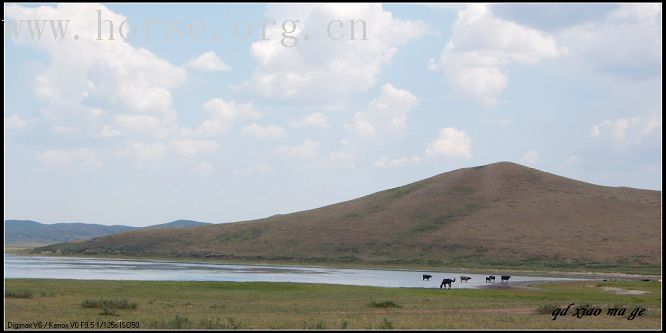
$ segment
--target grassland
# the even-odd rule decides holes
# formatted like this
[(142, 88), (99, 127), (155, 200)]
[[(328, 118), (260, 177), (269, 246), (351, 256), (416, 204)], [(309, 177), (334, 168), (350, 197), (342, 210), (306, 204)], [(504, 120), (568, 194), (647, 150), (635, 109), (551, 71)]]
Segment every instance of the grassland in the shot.
[[(186, 282), (47, 280), (38, 279), (5, 279), (5, 327), (11, 322), (51, 321), (61, 323), (72, 321), (117, 322), (139, 321), (142, 328), (223, 328), (332, 329), (468, 328), (564, 328), (659, 329), (661, 324), (661, 283), (640, 281), (535, 283), (505, 288), (439, 290), (435, 289), (385, 288), (289, 283)], [(579, 318), (570, 315), (553, 320), (549, 309), (570, 304), (599, 306), (604, 311), (600, 316)], [(630, 320), (625, 317), (606, 317), (606, 308), (615, 306), (626, 306), (629, 312), (638, 306), (648, 309), (643, 316)], [(603, 287), (647, 291), (641, 295), (618, 294)]]

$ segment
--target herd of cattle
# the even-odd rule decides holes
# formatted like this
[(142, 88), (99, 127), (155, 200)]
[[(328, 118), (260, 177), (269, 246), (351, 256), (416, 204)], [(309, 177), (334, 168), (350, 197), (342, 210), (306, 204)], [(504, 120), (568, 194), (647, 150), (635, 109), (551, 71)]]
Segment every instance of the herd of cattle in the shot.
[[(450, 288), (451, 290), (451, 283), (456, 281), (456, 279), (444, 278), (441, 283), (440, 285), (440, 289), (442, 288), (446, 289), (447, 285), (449, 290)], [(495, 277), (494, 275), (490, 275), (485, 278), (486, 283), (494, 282), (496, 278)], [(468, 276), (460, 276), (460, 281), (462, 282), (466, 282), (472, 278)], [(510, 278), (510, 276), (506, 275), (502, 275), (501, 278), (501, 282), (507, 282)], [(423, 281), (429, 281), (432, 276), (432, 275), (427, 274), (423, 274)]]

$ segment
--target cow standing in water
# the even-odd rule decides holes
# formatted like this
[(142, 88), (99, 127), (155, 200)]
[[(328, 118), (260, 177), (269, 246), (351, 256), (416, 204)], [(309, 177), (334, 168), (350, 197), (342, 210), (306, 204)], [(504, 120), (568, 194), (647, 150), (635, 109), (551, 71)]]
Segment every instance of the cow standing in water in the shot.
[(430, 278), (432, 278), (432, 275), (427, 274), (423, 274), (423, 281), (429, 281)]
[(503, 276), (505, 275), (501, 276), (501, 282), (505, 282), (504, 281), (508, 282), (508, 281), (510, 277), (511, 276)]
[(460, 279), (461, 277), (461, 282), (466, 282), (471, 279), (471, 277), (465, 276), (461, 276)]
[(443, 286), (445, 290), (447, 285), (450, 287), (447, 289), (451, 289), (451, 283), (454, 282), (455, 282), (455, 277), (453, 280), (448, 278), (444, 278), (446, 279), (443, 279), (441, 285), (440, 283), (440, 288), (441, 290)]
[(486, 277), (486, 282), (493, 282), (495, 280), (495, 276), (490, 276)]

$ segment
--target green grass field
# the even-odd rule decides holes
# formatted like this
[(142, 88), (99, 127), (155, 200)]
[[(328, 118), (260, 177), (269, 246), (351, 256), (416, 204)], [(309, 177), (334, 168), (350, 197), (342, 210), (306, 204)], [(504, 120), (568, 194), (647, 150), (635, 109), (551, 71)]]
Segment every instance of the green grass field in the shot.
[[(659, 329), (661, 324), (661, 283), (636, 281), (599, 282), (595, 281), (573, 282), (535, 283), (505, 288), (440, 290), (436, 289), (386, 288), (290, 283), (184, 282), (53, 280), (37, 279), (5, 279), (5, 329), (9, 322), (26, 323), (38, 321), (59, 323), (80, 322), (139, 322), (142, 328), (266, 328), (323, 329), (358, 328), (362, 329), (419, 328), (558, 328)], [(575, 306), (601, 307), (602, 315), (579, 318), (573, 316)], [(567, 316), (552, 320), (551, 307), (564, 307), (570, 303), (575, 303)], [(627, 307), (627, 315), (623, 317), (610, 317), (605, 314), (608, 307)], [(618, 294), (603, 287), (648, 291), (641, 295)], [(628, 321), (628, 314), (637, 306), (648, 309), (643, 315)]]

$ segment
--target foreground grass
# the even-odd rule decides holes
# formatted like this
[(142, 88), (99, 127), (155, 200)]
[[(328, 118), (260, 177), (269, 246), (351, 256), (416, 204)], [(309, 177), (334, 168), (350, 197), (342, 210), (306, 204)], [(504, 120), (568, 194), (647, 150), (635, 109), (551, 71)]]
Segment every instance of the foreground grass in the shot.
[[(5, 327), (10, 322), (51, 321), (61, 323), (72, 321), (138, 321), (142, 328), (291, 328), (299, 329), (384, 328), (600, 328), (624, 329), (629, 328), (661, 328), (660, 283), (635, 281), (597, 282), (536, 283), (516, 288), (440, 290), (436, 289), (386, 288), (287, 283), (107, 281), (20, 279), (5, 279), (5, 290), (32, 294), (32, 298), (5, 298)], [(553, 321), (549, 313), (539, 313), (554, 305), (565, 306), (570, 303), (602, 307), (604, 312), (603, 316), (579, 318), (570, 315)], [(648, 308), (644, 315), (631, 320), (605, 316), (605, 308), (622, 304), (630, 311), (635, 307)], [(650, 292), (642, 295), (620, 295), (604, 291), (603, 286)], [(136, 304), (132, 306), (101, 310), (97, 307), (81, 306), (94, 301), (104, 304)]]

